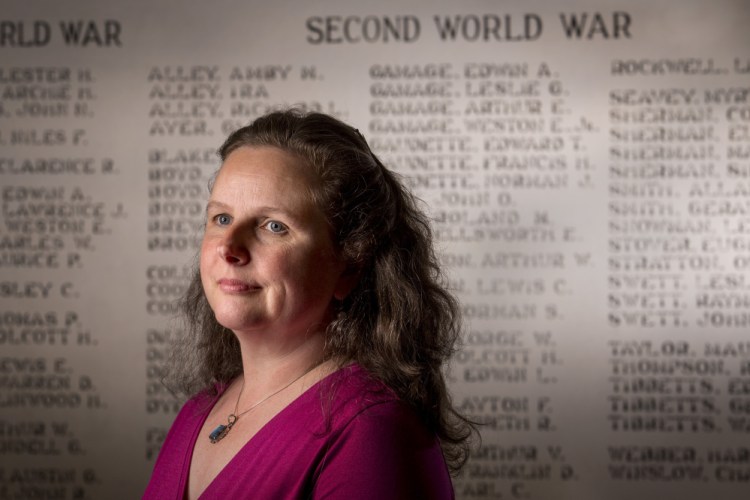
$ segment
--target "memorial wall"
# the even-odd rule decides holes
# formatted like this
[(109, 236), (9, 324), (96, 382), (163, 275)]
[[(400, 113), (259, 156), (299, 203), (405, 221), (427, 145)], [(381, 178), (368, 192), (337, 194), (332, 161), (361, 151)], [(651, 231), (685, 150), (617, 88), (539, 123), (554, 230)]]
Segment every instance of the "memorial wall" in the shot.
[(314, 2), (4, 0), (0, 20), (0, 500), (139, 498), (179, 402), (159, 382), (175, 326), (173, 314), (198, 250), (209, 178), (219, 165), (216, 149), (228, 133), (272, 109), (290, 105), (330, 113), (358, 127), (387, 165), (401, 174), (429, 211), (450, 286), (462, 303), (466, 334), (448, 374), (457, 408), (481, 423), (482, 440), (455, 485), (458, 499), (594, 500), (748, 498), (750, 475), (750, 2), (743, 0), (604, 1)]

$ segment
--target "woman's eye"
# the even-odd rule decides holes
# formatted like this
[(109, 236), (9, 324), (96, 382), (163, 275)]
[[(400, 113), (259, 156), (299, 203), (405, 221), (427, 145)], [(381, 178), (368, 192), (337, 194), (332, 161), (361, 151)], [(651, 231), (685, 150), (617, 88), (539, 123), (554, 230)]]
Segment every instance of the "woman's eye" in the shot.
[(287, 228), (283, 223), (276, 221), (271, 220), (273, 221), (268, 221), (265, 225), (266, 228), (273, 233), (284, 233), (287, 229)]
[(220, 214), (216, 216), (215, 215), (214, 219), (218, 225), (227, 225), (231, 223), (231, 216), (230, 216), (226, 214)]

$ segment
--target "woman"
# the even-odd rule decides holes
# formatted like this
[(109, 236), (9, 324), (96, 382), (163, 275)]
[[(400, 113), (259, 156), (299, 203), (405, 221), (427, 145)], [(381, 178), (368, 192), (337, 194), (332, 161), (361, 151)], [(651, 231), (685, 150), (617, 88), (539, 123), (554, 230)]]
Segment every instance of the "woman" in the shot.
[(451, 354), (459, 331), (457, 301), (441, 287), (427, 219), (392, 173), (382, 166), (358, 131), (327, 115), (287, 111), (272, 113), (233, 133), (219, 150), (223, 163), (211, 187), (199, 267), (182, 306), (187, 322), (175, 361), (178, 390), (194, 395), (182, 409), (164, 443), (144, 498), (446, 498), (454, 497), (449, 472), (456, 472), (465, 460), (472, 426), (452, 408), (441, 369)]

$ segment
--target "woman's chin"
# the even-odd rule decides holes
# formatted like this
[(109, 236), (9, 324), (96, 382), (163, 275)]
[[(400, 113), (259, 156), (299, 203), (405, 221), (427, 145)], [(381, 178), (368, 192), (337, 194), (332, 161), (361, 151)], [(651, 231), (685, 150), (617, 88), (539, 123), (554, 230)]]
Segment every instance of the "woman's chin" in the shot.
[(222, 326), (235, 332), (258, 330), (264, 323), (261, 318), (256, 315), (242, 315), (222, 313), (215, 313), (216, 320)]

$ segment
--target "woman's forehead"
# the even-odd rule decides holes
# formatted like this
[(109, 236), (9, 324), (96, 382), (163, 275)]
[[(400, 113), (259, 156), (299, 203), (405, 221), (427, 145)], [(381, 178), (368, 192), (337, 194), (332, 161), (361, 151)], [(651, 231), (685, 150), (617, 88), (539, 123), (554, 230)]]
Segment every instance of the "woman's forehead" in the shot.
[(243, 146), (233, 151), (225, 159), (217, 175), (214, 186), (218, 183), (232, 183), (243, 182), (275, 185), (287, 189), (312, 191), (317, 181), (317, 177), (311, 168), (303, 161), (296, 156), (281, 149), (267, 146)]
[(217, 176), (213, 185), (207, 209), (228, 208), (243, 208), (278, 213), (285, 213), (296, 218), (321, 217), (326, 218), (316, 202), (314, 196), (317, 179), (311, 169), (294, 155), (277, 148), (245, 146), (234, 151), (228, 155)]

